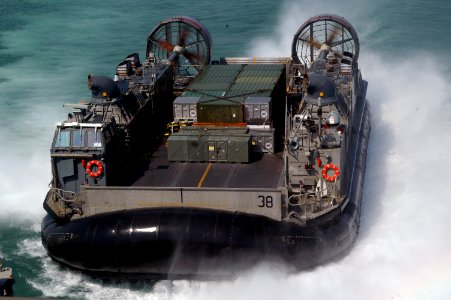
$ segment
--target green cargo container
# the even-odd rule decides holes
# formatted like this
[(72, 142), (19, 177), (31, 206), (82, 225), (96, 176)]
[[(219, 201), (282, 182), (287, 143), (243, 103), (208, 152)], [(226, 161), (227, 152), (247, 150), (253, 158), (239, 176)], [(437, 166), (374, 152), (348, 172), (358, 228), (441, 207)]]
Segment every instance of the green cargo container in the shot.
[(200, 103), (198, 106), (198, 122), (203, 123), (240, 123), (244, 122), (243, 109), (243, 105), (229, 100), (222, 99), (213, 101)]
[(243, 66), (241, 65), (207, 65), (202, 71), (195, 79), (188, 88), (189, 90), (200, 91), (222, 90), (225, 91), (232, 85), (236, 78), (239, 74)]
[(218, 162), (238, 162), (245, 163), (249, 162), (249, 157), (251, 149), (251, 136), (248, 132), (248, 128), (209, 128), (190, 127), (183, 128), (178, 132), (171, 135), (168, 139), (168, 159), (171, 161), (186, 161), (197, 162), (201, 161)]
[(201, 97), (200, 102), (209, 102), (205, 105), (214, 105), (211, 100), (217, 100), (235, 98), (232, 100), (243, 103), (244, 99), (251, 96), (271, 96), (277, 84), (281, 79), (284, 74), (284, 65), (279, 64), (273, 65), (211, 65), (206, 67), (194, 80), (188, 87), (182, 96), (189, 97)]
[(201, 75), (194, 80), (183, 95), (185, 97), (200, 97), (197, 109), (197, 122), (204, 123), (238, 123), (245, 122), (244, 113), (244, 101), (251, 96), (271, 97), (277, 83), (284, 69), (284, 65), (213, 65), (203, 70)]
[(169, 161), (207, 161), (207, 155), (205, 142), (204, 142), (202, 137), (197, 135), (186, 135), (180, 132), (176, 133), (172, 133), (167, 142), (168, 156)]

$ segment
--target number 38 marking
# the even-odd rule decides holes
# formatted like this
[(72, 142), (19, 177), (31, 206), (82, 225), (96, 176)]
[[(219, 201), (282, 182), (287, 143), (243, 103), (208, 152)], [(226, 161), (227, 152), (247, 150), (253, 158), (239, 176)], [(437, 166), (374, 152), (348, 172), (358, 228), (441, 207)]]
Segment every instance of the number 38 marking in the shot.
[(259, 195), (258, 198), (258, 207), (262, 207), (271, 208), (273, 207), (273, 197), (271, 196), (267, 196)]

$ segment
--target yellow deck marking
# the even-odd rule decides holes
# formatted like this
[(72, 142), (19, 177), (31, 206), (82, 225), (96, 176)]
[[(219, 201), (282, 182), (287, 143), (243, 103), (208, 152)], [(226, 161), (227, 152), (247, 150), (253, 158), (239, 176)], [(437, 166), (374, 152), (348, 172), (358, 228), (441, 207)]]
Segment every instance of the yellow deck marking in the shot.
[(197, 188), (200, 188), (202, 185), (206, 177), (207, 176), (212, 164), (210, 163), (208, 163), (208, 165), (199, 182), (197, 186)]

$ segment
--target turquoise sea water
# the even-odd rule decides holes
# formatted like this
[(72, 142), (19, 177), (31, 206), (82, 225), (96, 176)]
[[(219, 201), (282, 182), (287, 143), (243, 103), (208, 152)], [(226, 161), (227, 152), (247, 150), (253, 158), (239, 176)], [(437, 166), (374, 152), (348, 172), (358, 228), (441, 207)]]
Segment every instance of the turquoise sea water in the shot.
[[(0, 5), (0, 254), (15, 271), (17, 296), (54, 297), (77, 299), (286, 299), (446, 299), (451, 298), (451, 236), (449, 232), (451, 214), (449, 168), (451, 164), (451, 66), (451, 2), (418, 0), (340, 1), (224, 1), (111, 1), (104, 3), (91, 1), (1, 0)], [(159, 21), (175, 15), (188, 15), (201, 21), (209, 30), (213, 39), (213, 56), (289, 56), (293, 34), (308, 17), (320, 13), (332, 13), (342, 15), (352, 23), (358, 32), (361, 44), (360, 66), (364, 77), (369, 83), (368, 99), (372, 107), (372, 132), (368, 156), (361, 229), (356, 245), (346, 258), (306, 272), (290, 274), (273, 266), (259, 266), (234, 280), (222, 282), (164, 281), (158, 282), (105, 282), (59, 267), (47, 257), (40, 241), (40, 221), (43, 215), (42, 202), (50, 181), (49, 147), (55, 123), (64, 119), (68, 111), (61, 106), (65, 103), (75, 103), (88, 96), (86, 78), (89, 73), (112, 76), (116, 65), (127, 55), (137, 51), (144, 54), (147, 35)]]

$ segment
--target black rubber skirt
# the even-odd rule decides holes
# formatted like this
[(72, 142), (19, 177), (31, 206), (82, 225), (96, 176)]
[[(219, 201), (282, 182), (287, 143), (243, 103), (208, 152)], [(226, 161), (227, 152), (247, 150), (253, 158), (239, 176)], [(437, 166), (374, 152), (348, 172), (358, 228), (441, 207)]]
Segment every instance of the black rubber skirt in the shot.
[(349, 209), (326, 224), (304, 227), (284, 222), (278, 222), (262, 217), (244, 214), (195, 209), (168, 208), (131, 210), (99, 215), (65, 223), (59, 223), (47, 215), (42, 222), (42, 242), (48, 253), (52, 258), (70, 267), (90, 272), (109, 274), (121, 274), (155, 277), (228, 276), (247, 269), (262, 261), (276, 261), (297, 268), (311, 267), (340, 254), (350, 247), (357, 233), (357, 212), (353, 205), (348, 205)]

